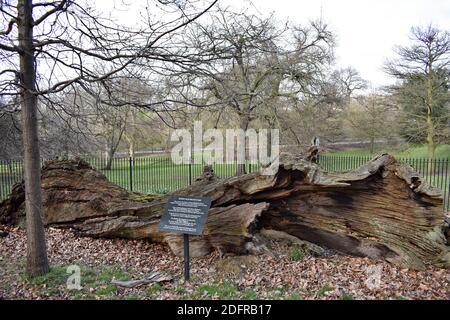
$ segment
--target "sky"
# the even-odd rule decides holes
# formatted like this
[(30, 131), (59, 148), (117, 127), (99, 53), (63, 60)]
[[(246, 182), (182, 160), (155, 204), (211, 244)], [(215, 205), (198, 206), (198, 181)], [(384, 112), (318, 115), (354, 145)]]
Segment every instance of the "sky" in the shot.
[(369, 81), (372, 87), (377, 87), (393, 83), (395, 80), (386, 75), (382, 69), (383, 62), (388, 58), (394, 57), (393, 48), (397, 45), (408, 45), (411, 26), (426, 26), (430, 24), (441, 29), (450, 31), (450, 1), (436, 0), (300, 0), (219, 0), (222, 5), (228, 5), (238, 8), (246, 7), (262, 14), (268, 14), (272, 12), (280, 19), (287, 18), (291, 21), (303, 24), (321, 17), (337, 35), (336, 57), (338, 66), (343, 67), (352, 66), (358, 70), (363, 78)]
[[(336, 56), (337, 68), (343, 68), (351, 66), (358, 70), (363, 78), (369, 82), (371, 88), (375, 88), (393, 83), (396, 81), (384, 73), (382, 67), (385, 59), (395, 57), (393, 49), (397, 45), (410, 45), (410, 29), (414, 26), (426, 26), (430, 24), (444, 30), (450, 30), (450, 1), (440, 0), (219, 0), (220, 7), (230, 7), (237, 10), (247, 9), (249, 13), (261, 14), (265, 16), (273, 13), (277, 19), (282, 21), (287, 19), (293, 23), (306, 24), (311, 20), (315, 20), (321, 17), (335, 34), (337, 39)], [(129, 22), (135, 21), (135, 4), (140, 2), (145, 6), (146, 0), (96, 0), (96, 6), (113, 8), (112, 3), (124, 2), (129, 3), (132, 8), (129, 12), (116, 11), (122, 20)], [(207, 3), (213, 0), (201, 0)]]

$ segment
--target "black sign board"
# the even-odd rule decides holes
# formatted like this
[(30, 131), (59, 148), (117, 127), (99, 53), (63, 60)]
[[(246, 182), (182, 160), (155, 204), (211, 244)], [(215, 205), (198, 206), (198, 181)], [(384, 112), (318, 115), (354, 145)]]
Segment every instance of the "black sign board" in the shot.
[(160, 231), (172, 232), (186, 234), (197, 235), (201, 235), (207, 219), (207, 215), (211, 204), (211, 199), (203, 197), (196, 197), (171, 195), (166, 205), (164, 214), (161, 218), (159, 226)]
[(208, 211), (211, 205), (211, 199), (204, 197), (197, 197), (173, 195), (169, 197), (169, 198), (165, 208), (165, 211), (161, 218), (159, 226), (159, 230), (169, 232), (180, 233), (184, 235), (184, 272), (185, 280), (189, 280), (189, 234), (194, 235), (201, 235), (205, 224), (206, 223)]

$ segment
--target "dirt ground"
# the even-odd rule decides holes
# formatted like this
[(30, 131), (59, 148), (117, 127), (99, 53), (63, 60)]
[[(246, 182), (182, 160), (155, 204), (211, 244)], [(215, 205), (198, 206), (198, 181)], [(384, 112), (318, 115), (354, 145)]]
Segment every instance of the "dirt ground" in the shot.
[[(270, 247), (274, 255), (264, 254), (256, 256), (240, 256), (220, 258), (217, 252), (202, 258), (191, 258), (191, 282), (185, 283), (182, 276), (183, 264), (182, 258), (174, 256), (167, 246), (142, 240), (104, 239), (78, 238), (69, 230), (47, 229), (48, 253), (52, 268), (49, 274), (35, 278), (30, 278), (24, 274), (26, 247), (25, 231), (14, 228), (6, 228), (10, 235), (0, 239), (0, 299), (332, 299), (336, 300), (367, 299), (449, 299), (450, 270), (438, 269), (430, 266), (425, 270), (417, 271), (399, 268), (388, 263), (365, 258), (351, 257), (329, 252), (324, 256), (316, 256), (299, 246), (283, 242), (271, 242)], [(143, 285), (128, 289), (111, 284), (111, 279), (124, 280), (142, 279), (156, 270), (173, 280)], [(76, 283), (74, 276), (79, 276), (81, 288), (70, 289), (67, 284)]]

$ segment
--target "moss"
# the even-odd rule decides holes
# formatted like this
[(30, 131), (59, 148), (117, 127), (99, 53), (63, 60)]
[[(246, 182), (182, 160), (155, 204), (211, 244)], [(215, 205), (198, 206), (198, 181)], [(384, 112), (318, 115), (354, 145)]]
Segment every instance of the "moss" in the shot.
[(238, 293), (238, 289), (229, 281), (224, 281), (223, 283), (215, 284), (204, 284), (198, 287), (196, 291), (198, 295), (203, 296), (211, 296), (216, 295), (221, 299), (228, 299), (232, 298)]
[(67, 281), (70, 275), (67, 271), (67, 266), (53, 266), (47, 274), (36, 277), (31, 277), (23, 273), (20, 278), (26, 286), (37, 288), (45, 296), (57, 295), (63, 293), (67, 294), (74, 299), (94, 299), (99, 296), (109, 298), (115, 297), (119, 289), (110, 283), (113, 278), (124, 281), (131, 279), (130, 275), (119, 268), (109, 266), (99, 269), (81, 265), (80, 268), (80, 289), (71, 289), (67, 288)]
[(289, 300), (300, 300), (302, 299), (300, 294), (296, 292), (292, 293), (289, 297)]
[(316, 296), (318, 297), (322, 297), (326, 294), (325, 293), (333, 290), (333, 287), (328, 284), (326, 284), (323, 286), (317, 291)]
[(273, 297), (279, 299), (285, 297), (288, 291), (288, 289), (284, 286), (278, 286), (272, 293)]
[(257, 299), (257, 294), (254, 290), (250, 288), (245, 290), (242, 295), (242, 299), (251, 300), (253, 300)]
[(299, 246), (295, 246), (291, 249), (290, 256), (290, 260), (295, 262), (298, 261), (299, 261), (304, 257), (305, 253)]
[(157, 293), (161, 291), (163, 289), (161, 285), (159, 283), (155, 283), (150, 286), (150, 287), (146, 289), (146, 293), (150, 296), (152, 296)]
[(182, 294), (186, 293), (186, 289), (182, 286), (176, 286), (178, 287), (174, 287), (176, 288), (174, 289), (177, 294)]
[(104, 296), (113, 294), (117, 293), (118, 289), (115, 285), (109, 285), (107, 286), (99, 289), (95, 291), (96, 296), (97, 295)]
[(66, 283), (66, 281), (69, 276), (70, 275), (66, 272), (66, 268), (61, 266), (55, 266), (50, 268), (49, 272), (43, 275), (35, 277), (32, 277), (24, 273), (21, 274), (21, 278), (25, 283), (33, 285), (44, 285), (48, 287), (54, 287), (59, 286)]
[(343, 292), (341, 296), (341, 300), (353, 300), (353, 296), (350, 294), (346, 292)]
[(218, 286), (213, 284), (203, 284), (197, 288), (197, 292), (201, 295), (215, 295), (219, 290)]

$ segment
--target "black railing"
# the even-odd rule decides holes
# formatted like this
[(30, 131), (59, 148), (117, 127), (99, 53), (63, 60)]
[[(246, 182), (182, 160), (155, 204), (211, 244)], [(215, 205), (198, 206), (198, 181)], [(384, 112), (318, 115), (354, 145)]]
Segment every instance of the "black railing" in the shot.
[[(201, 175), (203, 168), (203, 164), (174, 164), (169, 155), (159, 155), (132, 158), (114, 158), (111, 162), (109, 169), (107, 159), (101, 158), (84, 158), (90, 164), (100, 171), (112, 182), (130, 191), (145, 193), (153, 193), (164, 194), (190, 185), (196, 177)], [(424, 158), (397, 158), (410, 165), (423, 176), (428, 183), (442, 190), (444, 197), (444, 210), (449, 211), (450, 183), (450, 159), (437, 159), (431, 160)], [(11, 160), (9, 161), (0, 161), (0, 200), (5, 199), (9, 194), (13, 185), (23, 179), (23, 164), (21, 160)], [(372, 157), (356, 156), (344, 156), (323, 155), (319, 156), (319, 164), (324, 170), (332, 172), (343, 172), (355, 169), (368, 162)], [(230, 177), (236, 175), (237, 163), (228, 163), (226, 164), (214, 164), (213, 168), (218, 177)], [(246, 172), (253, 172), (259, 170), (259, 165), (254, 163), (246, 163)]]
[(23, 162), (20, 160), (0, 160), (0, 200), (4, 199), (10, 194), (12, 186), (17, 182), (21, 181), (23, 177)]
[[(176, 190), (190, 185), (196, 178), (202, 174), (203, 168), (203, 164), (174, 164), (169, 155), (163, 155), (159, 156), (154, 156), (130, 158), (113, 158), (109, 165), (107, 159), (94, 157), (90, 158), (86, 157), (84, 159), (101, 172), (112, 182), (130, 191), (145, 193), (157, 193), (162, 194)], [(12, 186), (16, 183), (21, 181), (23, 176), (23, 164), (21, 160), (4, 161), (0, 160), (0, 200), (5, 199), (11, 191)], [(213, 168), (216, 174), (220, 177), (230, 177), (236, 174), (237, 168), (237, 163), (228, 163), (226, 164), (214, 164)], [(245, 166), (247, 172), (251, 172), (259, 170), (259, 165), (248, 162)]]

